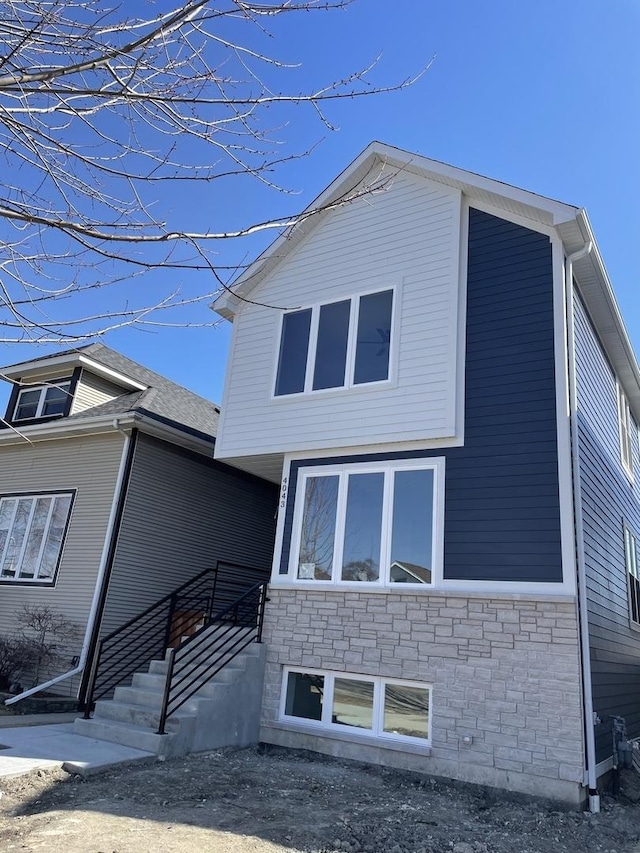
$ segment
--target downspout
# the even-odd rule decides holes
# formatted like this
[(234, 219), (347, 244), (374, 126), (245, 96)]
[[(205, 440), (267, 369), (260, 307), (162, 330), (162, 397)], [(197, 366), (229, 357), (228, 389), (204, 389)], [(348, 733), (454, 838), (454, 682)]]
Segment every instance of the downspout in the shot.
[(87, 658), (95, 623), (99, 610), (99, 606), (105, 574), (107, 570), (110, 547), (121, 501), (121, 495), (128, 467), (131, 435), (120, 430), (117, 418), (114, 422), (114, 428), (124, 433), (124, 443), (114, 491), (114, 497), (112, 503), (93, 596), (82, 647), (77, 665), (72, 669), (6, 700), (4, 705), (11, 705), (23, 699), (82, 673), (86, 664)]
[(579, 250), (568, 256), (565, 261), (565, 287), (567, 307), (568, 368), (569, 378), (569, 403), (571, 439), (572, 473), (574, 497), (580, 636), (587, 763), (587, 772), (589, 803), (589, 810), (593, 813), (600, 812), (600, 800), (597, 789), (595, 734), (595, 717), (593, 707), (590, 656), (584, 538), (583, 512), (580, 476), (580, 464), (576, 370), (573, 281), (573, 265), (575, 261), (589, 254), (594, 246), (590, 240)]

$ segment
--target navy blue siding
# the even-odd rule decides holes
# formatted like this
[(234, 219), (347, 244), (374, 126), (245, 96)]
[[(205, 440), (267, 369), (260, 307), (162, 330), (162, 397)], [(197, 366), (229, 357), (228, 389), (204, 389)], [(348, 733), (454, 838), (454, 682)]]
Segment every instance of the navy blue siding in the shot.
[(281, 572), (287, 572), (297, 468), (311, 464), (437, 456), (446, 456), (445, 535), (445, 579), (545, 582), (562, 582), (555, 398), (552, 261), (550, 240), (545, 236), (477, 210), (470, 210), (469, 229), (465, 407), (465, 447), (444, 450), (307, 460), (292, 465), (284, 533)]
[[(574, 311), (575, 325), (581, 489), (583, 509), (584, 543), (594, 709), (604, 721), (596, 730), (597, 760), (602, 761), (611, 755), (610, 714), (624, 716), (632, 736), (640, 736), (640, 632), (630, 627), (623, 531), (625, 523), (640, 536), (640, 494), (622, 467), (619, 443), (616, 380), (581, 301), (577, 297)], [(636, 485), (640, 476), (637, 428), (631, 430)]]

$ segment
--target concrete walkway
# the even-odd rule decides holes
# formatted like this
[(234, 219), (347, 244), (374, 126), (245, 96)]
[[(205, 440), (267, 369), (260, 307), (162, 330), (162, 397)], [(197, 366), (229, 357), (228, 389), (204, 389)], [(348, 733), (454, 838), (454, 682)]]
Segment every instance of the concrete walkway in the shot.
[[(157, 758), (154, 754), (140, 750), (75, 734), (72, 723), (43, 725), (35, 724), (23, 724), (0, 728), (0, 777), (18, 776), (39, 769), (62, 766), (67, 772), (89, 775), (119, 764), (137, 761), (153, 761)], [(36, 715), (39, 719), (45, 715)]]

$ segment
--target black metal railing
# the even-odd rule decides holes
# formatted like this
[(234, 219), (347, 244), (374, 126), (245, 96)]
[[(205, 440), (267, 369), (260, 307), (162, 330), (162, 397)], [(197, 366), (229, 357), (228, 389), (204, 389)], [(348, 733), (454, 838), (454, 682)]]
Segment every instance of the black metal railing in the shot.
[(164, 658), (167, 649), (178, 645), (183, 637), (191, 635), (210, 623), (217, 614), (228, 609), (233, 602), (265, 579), (268, 571), (217, 560), (214, 567), (203, 571), (100, 640), (96, 652), (85, 699), (85, 718), (89, 717), (96, 700), (110, 695), (118, 684), (126, 683), (134, 674), (154, 660)]
[(166, 734), (166, 721), (225, 666), (253, 642), (261, 643), (267, 585), (267, 581), (256, 584), (222, 611), (215, 614), (209, 622), (178, 646), (171, 649), (167, 655), (168, 671), (158, 729), (158, 734)]

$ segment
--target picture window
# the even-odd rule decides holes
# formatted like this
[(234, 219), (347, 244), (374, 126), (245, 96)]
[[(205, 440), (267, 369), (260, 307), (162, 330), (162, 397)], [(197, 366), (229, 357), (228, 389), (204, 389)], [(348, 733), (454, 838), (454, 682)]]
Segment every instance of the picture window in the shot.
[(348, 583), (432, 585), (439, 553), (438, 545), (442, 532), (438, 516), (442, 459), (417, 462), (404, 460), (389, 463), (335, 466), (300, 471), (294, 515), (294, 531), (289, 571), (295, 581), (341, 584)]
[(69, 493), (57, 494), (21, 495), (0, 497), (0, 581), (53, 583), (62, 548), (71, 508), (73, 495)]

